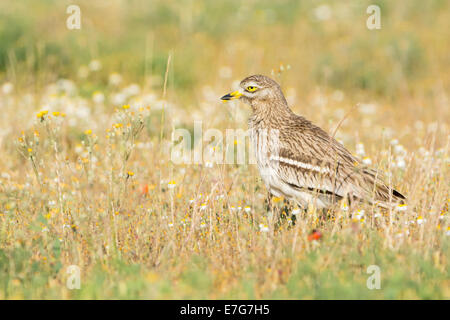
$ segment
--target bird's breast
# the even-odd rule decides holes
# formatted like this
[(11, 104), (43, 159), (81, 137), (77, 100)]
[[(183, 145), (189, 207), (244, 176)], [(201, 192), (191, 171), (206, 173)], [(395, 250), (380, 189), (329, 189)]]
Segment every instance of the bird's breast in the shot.
[(264, 170), (266, 167), (270, 166), (270, 159), (271, 157), (279, 155), (279, 151), (281, 148), (280, 135), (278, 130), (273, 128), (267, 127), (250, 127), (250, 139), (254, 155), (260, 171)]

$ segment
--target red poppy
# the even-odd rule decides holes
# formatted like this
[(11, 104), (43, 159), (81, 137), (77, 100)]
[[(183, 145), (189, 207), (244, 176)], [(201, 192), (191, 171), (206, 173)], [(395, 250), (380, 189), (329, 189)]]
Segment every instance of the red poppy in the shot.
[(322, 233), (319, 231), (314, 229), (308, 236), (308, 241), (317, 240), (318, 240), (322, 237)]

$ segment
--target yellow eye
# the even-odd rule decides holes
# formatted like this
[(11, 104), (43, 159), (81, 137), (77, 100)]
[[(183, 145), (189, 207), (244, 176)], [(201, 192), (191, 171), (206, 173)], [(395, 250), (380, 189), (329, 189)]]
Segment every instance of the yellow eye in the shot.
[(253, 92), (257, 90), (257, 87), (253, 86), (248, 86), (246, 89), (246, 91), (251, 92)]

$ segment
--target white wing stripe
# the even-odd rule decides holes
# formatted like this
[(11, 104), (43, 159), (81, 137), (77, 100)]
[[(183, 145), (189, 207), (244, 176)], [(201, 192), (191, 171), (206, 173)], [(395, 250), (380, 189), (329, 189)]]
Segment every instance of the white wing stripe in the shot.
[(277, 161), (285, 163), (305, 169), (315, 171), (321, 173), (331, 173), (330, 169), (326, 167), (322, 167), (302, 162), (287, 158), (272, 155), (271, 154), (270, 159), (271, 160)]

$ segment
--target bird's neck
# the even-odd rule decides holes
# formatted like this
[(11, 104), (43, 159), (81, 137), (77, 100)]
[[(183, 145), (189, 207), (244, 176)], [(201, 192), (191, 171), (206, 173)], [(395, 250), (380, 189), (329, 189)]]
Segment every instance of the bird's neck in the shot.
[(291, 117), (293, 113), (283, 96), (281, 99), (274, 99), (258, 101), (253, 101), (251, 104), (252, 110), (253, 112), (250, 121), (254, 123), (254, 124), (258, 123), (264, 126), (270, 126), (271, 123), (279, 123), (280, 120), (285, 119)]

